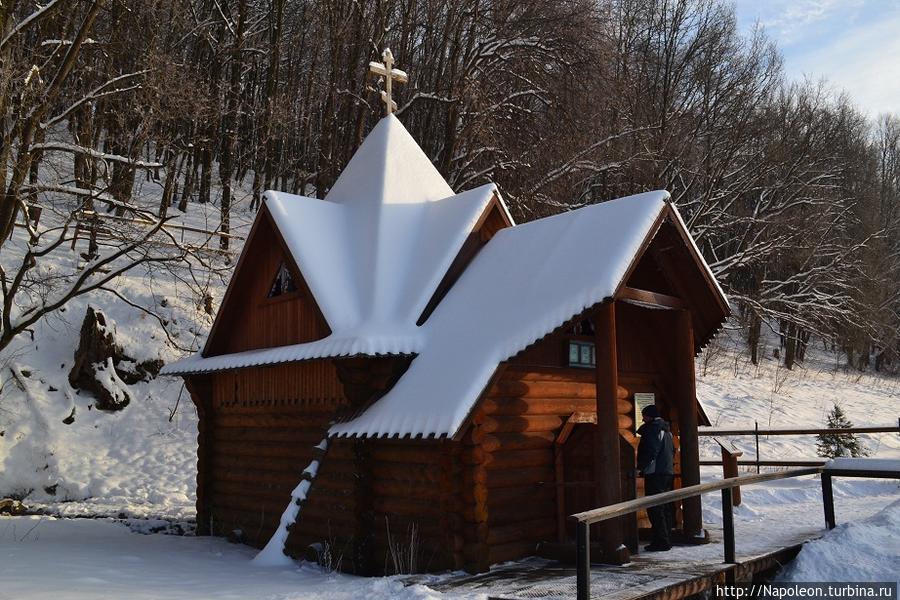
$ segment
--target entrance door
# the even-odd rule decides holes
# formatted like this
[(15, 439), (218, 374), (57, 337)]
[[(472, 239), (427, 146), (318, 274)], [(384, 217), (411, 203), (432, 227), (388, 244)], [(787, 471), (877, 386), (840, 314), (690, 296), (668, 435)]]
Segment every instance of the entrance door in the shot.
[[(594, 490), (594, 424), (585, 423), (575, 425), (562, 447), (563, 492), (565, 516), (597, 508)], [(623, 500), (635, 499), (635, 481), (634, 477), (635, 461), (634, 448), (620, 435), (620, 470), (622, 475), (621, 486)], [(637, 552), (637, 521), (635, 515), (629, 515), (621, 518), (625, 523), (625, 545), (633, 552)], [(566, 532), (570, 540), (575, 540), (575, 523), (566, 517)], [(596, 533), (592, 527), (592, 540), (597, 542)]]

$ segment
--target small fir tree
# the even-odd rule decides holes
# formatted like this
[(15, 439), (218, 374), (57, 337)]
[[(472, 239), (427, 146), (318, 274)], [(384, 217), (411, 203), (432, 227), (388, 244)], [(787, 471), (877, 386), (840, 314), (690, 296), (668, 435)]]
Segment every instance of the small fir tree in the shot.
[[(825, 433), (817, 435), (817, 449), (818, 455), (827, 458), (868, 456), (867, 451), (855, 434), (844, 434)], [(833, 408), (827, 415), (826, 424), (828, 429), (848, 429), (854, 427), (838, 404), (834, 404)]]

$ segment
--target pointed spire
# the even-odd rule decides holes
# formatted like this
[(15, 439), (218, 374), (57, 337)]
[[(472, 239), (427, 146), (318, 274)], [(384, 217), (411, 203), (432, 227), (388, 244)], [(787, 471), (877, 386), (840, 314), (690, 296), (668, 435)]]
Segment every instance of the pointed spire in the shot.
[(414, 139), (395, 116), (389, 115), (381, 120), (363, 142), (326, 196), (326, 200), (347, 204), (370, 204), (375, 205), (424, 202), (442, 199), (455, 193)]

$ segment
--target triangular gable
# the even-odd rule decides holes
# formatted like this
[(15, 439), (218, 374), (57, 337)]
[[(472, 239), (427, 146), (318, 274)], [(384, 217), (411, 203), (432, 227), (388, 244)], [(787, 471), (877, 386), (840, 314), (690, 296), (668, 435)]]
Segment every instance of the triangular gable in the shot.
[[(213, 356), (267, 347), (309, 342), (326, 337), (331, 333), (297, 265), (287, 248), (267, 209), (264, 205), (260, 210), (248, 236), (203, 350), (203, 356)], [(276, 297), (270, 297), (273, 281), (281, 267), (287, 269), (296, 289)]]
[(535, 221), (499, 232), (475, 259), (424, 326), (427, 345), (392, 390), (356, 419), (331, 427), (332, 436), (453, 436), (464, 421), (499, 364), (591, 306), (614, 298), (657, 232), (666, 222), (680, 224), (663, 191), (629, 197)]
[[(208, 344), (204, 354), (187, 357), (163, 367), (163, 374), (190, 374), (328, 357), (367, 355), (407, 355), (420, 353), (424, 343), (421, 328), (415, 325), (456, 259), (462, 254), (464, 243), (474, 235), (490, 237), (496, 230), (513, 223), (496, 187), (489, 184), (436, 202), (427, 202), (428, 210), (421, 212), (394, 266), (401, 273), (406, 292), (396, 293), (398, 301), (394, 313), (404, 315), (392, 324), (373, 320), (373, 311), (362, 306), (354, 275), (367, 266), (357, 263), (349, 208), (342, 204), (276, 192), (266, 192), (264, 205), (251, 231), (210, 336), (210, 340), (217, 340), (221, 323), (235, 317), (225, 317), (237, 276), (263, 218), (268, 218), (278, 234), (279, 242), (307, 285), (323, 318), (323, 326), (332, 330), (331, 336), (316, 341), (277, 348), (259, 349), (221, 357), (222, 347)], [(416, 269), (410, 268), (410, 260), (418, 263)]]
[[(466, 240), (491, 206), (500, 208), (509, 225), (512, 221), (495, 187), (490, 184), (456, 195), (395, 116), (382, 119), (363, 143), (324, 200), (268, 191), (242, 254), (203, 353), (209, 357), (227, 351), (221, 324), (235, 318), (231, 297), (244, 295), (235, 284), (247, 260), (248, 250), (260, 227), (277, 233), (278, 240), (291, 265), (316, 300), (316, 311), (333, 334), (311, 348), (298, 344), (281, 350), (244, 352), (233, 361), (215, 360), (220, 369), (239, 363), (244, 366), (321, 356), (330, 352), (370, 354), (416, 353), (422, 344), (417, 322)], [(184, 373), (185, 367), (206, 371), (211, 365), (198, 356), (165, 366), (164, 373)]]
[(417, 203), (387, 203), (379, 207), (377, 214), (348, 205), (272, 192), (266, 192), (266, 201), (293, 257), (303, 268), (304, 275), (332, 330), (347, 334), (357, 330), (360, 335), (413, 333), (417, 329), (416, 322), (469, 235), (490, 203), (499, 197), (495, 186), (489, 184), (446, 198)]
[[(690, 235), (682, 218), (674, 205), (668, 204), (658, 224), (648, 236), (644, 246), (638, 254), (616, 293), (616, 298), (641, 304), (639, 300), (625, 297), (625, 290), (632, 291), (636, 288), (662, 294), (662, 298), (669, 297), (690, 310), (692, 317), (696, 352), (699, 353), (715, 334), (730, 313), (728, 300)], [(650, 273), (655, 270), (656, 278)]]

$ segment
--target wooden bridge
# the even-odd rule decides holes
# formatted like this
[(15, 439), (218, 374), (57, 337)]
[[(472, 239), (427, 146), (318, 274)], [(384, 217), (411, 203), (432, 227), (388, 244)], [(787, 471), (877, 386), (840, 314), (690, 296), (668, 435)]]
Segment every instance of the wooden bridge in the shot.
[[(500, 600), (536, 599), (551, 600), (566, 598), (616, 600), (676, 600), (710, 590), (718, 583), (745, 581), (779, 568), (794, 558), (804, 543), (823, 535), (826, 530), (817, 525), (785, 530), (773, 527), (766, 536), (753, 535), (760, 528), (760, 522), (735, 524), (732, 509), (733, 490), (742, 486), (817, 474), (821, 474), (825, 524), (829, 530), (836, 522), (831, 480), (835, 477), (900, 478), (899, 462), (874, 459), (836, 459), (827, 465), (730, 478), (683, 488), (657, 495), (645, 497), (573, 515), (577, 522), (578, 542), (576, 565), (572, 566), (537, 558), (494, 567), (490, 572), (479, 575), (460, 575), (435, 580), (426, 576), (408, 578), (409, 583), (423, 583), (438, 591), (467, 595), (481, 594)], [(590, 557), (589, 525), (651, 507), (720, 490), (722, 497), (723, 526), (710, 528), (710, 537), (715, 542), (706, 545), (677, 547), (666, 553), (645, 553), (636, 555), (625, 565), (592, 564)]]

